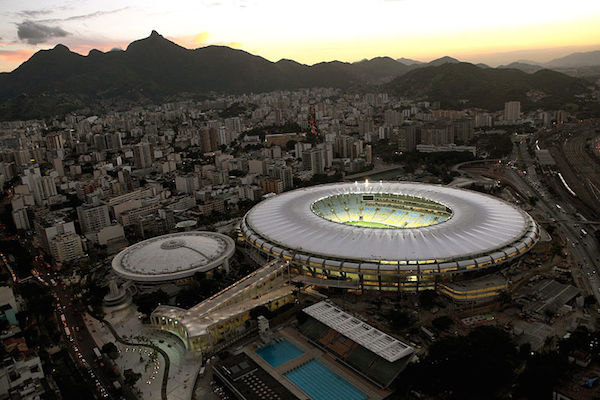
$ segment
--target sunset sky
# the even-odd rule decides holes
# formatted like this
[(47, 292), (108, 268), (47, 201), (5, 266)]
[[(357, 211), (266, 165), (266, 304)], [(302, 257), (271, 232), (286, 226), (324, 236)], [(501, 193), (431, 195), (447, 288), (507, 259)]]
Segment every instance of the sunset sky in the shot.
[(493, 66), (521, 59), (543, 62), (577, 51), (600, 50), (600, 1), (592, 0), (557, 1), (553, 0), (506, 0), (495, 2), (476, 0), (260, 0), (123, 1), (111, 0), (52, 1), (0, 0), (0, 71), (11, 71), (38, 50), (52, 48), (59, 42), (84, 55), (94, 48), (106, 51), (116, 47), (124, 49), (131, 41), (146, 37), (154, 30), (188, 49), (218, 44), (239, 48), (274, 61), (285, 58), (308, 64), (331, 60), (352, 61), (379, 56), (403, 57), (426, 61), (447, 55), (466, 61), (487, 63)]

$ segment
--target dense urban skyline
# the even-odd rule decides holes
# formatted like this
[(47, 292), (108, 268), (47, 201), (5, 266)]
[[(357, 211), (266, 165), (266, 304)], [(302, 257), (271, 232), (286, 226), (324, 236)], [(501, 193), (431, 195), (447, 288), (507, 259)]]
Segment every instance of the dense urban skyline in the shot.
[(285, 2), (241, 0), (219, 1), (178, 2), (175, 7), (171, 4), (149, 4), (138, 1), (119, 2), (115, 1), (74, 3), (61, 0), (41, 5), (37, 2), (5, 0), (0, 18), (0, 71), (11, 71), (39, 50), (53, 47), (60, 42), (79, 54), (87, 54), (93, 47), (103, 51), (126, 47), (131, 41), (147, 36), (153, 28), (171, 40), (187, 48), (195, 48), (216, 44), (238, 48), (274, 61), (285, 58), (308, 64), (334, 60), (350, 62), (379, 56), (404, 57), (427, 61), (446, 55), (472, 62), (483, 62), (493, 66), (522, 59), (544, 62), (577, 51), (588, 51), (600, 48), (600, 26), (596, 23), (600, 15), (600, 3), (578, 0), (569, 3), (569, 8), (558, 2), (528, 2), (506, 1), (494, 9), (469, 0), (454, 2), (420, 2), (413, 0), (390, 0), (337, 2)]

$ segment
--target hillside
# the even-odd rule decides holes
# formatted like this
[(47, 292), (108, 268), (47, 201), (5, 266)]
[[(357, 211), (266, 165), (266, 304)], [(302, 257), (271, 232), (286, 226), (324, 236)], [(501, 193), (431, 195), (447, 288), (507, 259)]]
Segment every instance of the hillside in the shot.
[[(74, 108), (84, 102), (117, 98), (158, 100), (181, 93), (204, 94), (212, 92), (231, 93), (262, 92), (280, 89), (292, 89), (321, 86), (344, 88), (388, 81), (412, 68), (390, 58), (382, 57), (353, 64), (335, 61), (308, 66), (289, 60), (281, 60), (275, 63), (243, 51), (221, 46), (210, 46), (192, 50), (184, 48), (170, 41), (154, 31), (149, 37), (131, 43), (125, 51), (114, 51), (105, 53), (95, 50), (84, 56), (72, 52), (64, 46), (58, 45), (50, 50), (39, 51), (11, 73), (0, 74), (0, 110), (2, 119), (43, 117), (52, 114), (52, 103), (57, 96), (62, 98), (61, 104), (54, 104), (61, 111)], [(35, 112), (36, 101), (49, 104)], [(20, 113), (21, 106), (32, 102), (32, 107)]]
[[(459, 100), (467, 100), (467, 105), (473, 107), (479, 107), (491, 110), (501, 110), (505, 101), (512, 100), (520, 100), (525, 108), (538, 107), (559, 108), (566, 103), (573, 101), (576, 94), (584, 93), (588, 84), (583, 80), (565, 75), (558, 72), (547, 70), (541, 70), (531, 74), (515, 69), (503, 69), (481, 68), (469, 63), (447, 63), (439, 66), (432, 66), (414, 70), (394, 79), (387, 87), (394, 95), (423, 98), (441, 101), (443, 107), (459, 107)], [(528, 92), (538, 94), (538, 100), (527, 96)]]
[[(501, 108), (504, 101), (513, 99), (522, 101), (524, 105), (558, 107), (585, 89), (585, 82), (553, 71), (543, 70), (536, 71), (539, 67), (517, 63), (509, 64), (510, 69), (490, 68), (485, 64), (472, 65), (447, 56), (432, 61), (426, 64), (406, 59), (406, 64), (388, 57), (378, 57), (353, 63), (335, 61), (323, 62), (310, 66), (291, 60), (283, 59), (275, 63), (256, 55), (223, 46), (209, 46), (191, 50), (180, 46), (153, 31), (149, 37), (132, 42), (125, 50), (102, 52), (94, 49), (86, 56), (72, 52), (66, 46), (58, 45), (53, 49), (39, 51), (11, 73), (0, 73), (0, 120), (40, 118), (72, 111), (86, 106), (93, 107), (165, 101), (180, 96), (204, 98), (212, 93), (230, 94), (315, 87), (372, 90), (379, 86), (401, 95), (441, 100), (445, 107), (458, 107), (458, 99), (468, 99), (470, 105), (496, 110)], [(527, 96), (528, 91), (536, 91), (537, 101), (535, 105)], [(587, 67), (586, 73), (594, 75), (597, 67)], [(576, 75), (580, 72), (569, 69), (567, 73)], [(535, 73), (528, 74), (517, 69)], [(586, 54), (588, 59), (594, 54)]]

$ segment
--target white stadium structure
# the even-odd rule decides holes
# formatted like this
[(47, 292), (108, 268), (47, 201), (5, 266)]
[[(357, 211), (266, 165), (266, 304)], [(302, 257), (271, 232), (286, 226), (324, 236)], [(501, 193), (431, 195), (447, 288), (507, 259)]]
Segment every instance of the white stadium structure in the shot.
[(466, 271), (475, 271), (500, 265), (518, 257), (527, 251), (538, 241), (539, 227), (528, 214), (507, 202), (491, 196), (472, 191), (428, 184), (401, 182), (377, 182), (373, 183), (341, 183), (321, 185), (292, 191), (265, 200), (250, 210), (242, 220), (240, 228), (241, 239), (262, 252), (288, 261), (304, 282), (324, 286), (361, 290), (369, 289), (391, 291), (432, 289), (448, 275)]
[(159, 284), (191, 277), (198, 272), (208, 272), (218, 268), (229, 271), (229, 259), (234, 255), (235, 243), (229, 236), (213, 232), (190, 231), (186, 232), (163, 235), (139, 242), (125, 249), (115, 256), (112, 262), (112, 270), (122, 278), (142, 284)]

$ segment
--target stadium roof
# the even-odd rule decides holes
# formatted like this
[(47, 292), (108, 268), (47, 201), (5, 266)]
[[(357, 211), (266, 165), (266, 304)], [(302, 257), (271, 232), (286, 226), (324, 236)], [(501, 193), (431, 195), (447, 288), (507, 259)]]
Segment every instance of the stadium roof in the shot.
[(393, 362), (410, 355), (414, 352), (413, 348), (360, 320), (329, 303), (325, 301), (321, 301), (302, 310), (312, 317), (381, 357), (390, 362)]
[(169, 234), (149, 239), (130, 246), (116, 255), (112, 262), (112, 268), (119, 275), (129, 280), (153, 282), (180, 279), (190, 276), (197, 272), (202, 272), (210, 270), (221, 265), (233, 255), (235, 245), (232, 239), (222, 234), (211, 232), (190, 231), (186, 232)]
[[(440, 261), (454, 261), (483, 256), (492, 256), (501, 249), (505, 249), (511, 253), (533, 244), (537, 238), (537, 226), (530, 216), (516, 207), (495, 197), (472, 191), (428, 184), (401, 182), (378, 182), (374, 183), (342, 183), (322, 185), (291, 191), (268, 199), (255, 206), (246, 214), (241, 227), (247, 237), (258, 243), (268, 243), (287, 251), (325, 259), (366, 262), (371, 261), (412, 261), (424, 264)], [(442, 204), (452, 210), (452, 216), (447, 221), (433, 225), (416, 228), (396, 229), (379, 229), (346, 225), (330, 221), (315, 214), (310, 207), (313, 203), (324, 198), (347, 193), (368, 194), (384, 193), (419, 197)]]

